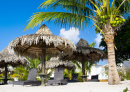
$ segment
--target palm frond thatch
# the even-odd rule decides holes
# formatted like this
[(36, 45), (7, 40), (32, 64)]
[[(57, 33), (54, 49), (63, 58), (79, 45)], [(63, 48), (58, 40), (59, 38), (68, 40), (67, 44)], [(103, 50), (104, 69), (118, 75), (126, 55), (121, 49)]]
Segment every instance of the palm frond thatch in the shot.
[[(63, 67), (69, 69), (76, 69), (75, 65), (72, 63), (73, 62), (59, 60), (59, 58), (56, 58), (54, 57), (52, 58), (48, 61), (46, 63), (46, 67), (45, 65), (46, 69), (51, 69), (57, 67)], [(39, 64), (38, 67), (40, 70), (42, 68), (41, 64)]]
[(1, 68), (6, 66), (4, 65), (7, 64), (8, 64), (14, 67), (18, 66), (19, 65), (24, 65), (24, 66), (29, 64), (29, 62), (26, 58), (22, 57), (19, 57), (16, 55), (15, 54), (13, 51), (9, 50), (9, 46), (8, 45), (5, 49), (0, 52), (0, 66)]
[(76, 47), (76, 51), (74, 51), (72, 55), (65, 55), (60, 57), (60, 59), (65, 60), (76, 60), (80, 62), (82, 62), (82, 59), (86, 60), (84, 61), (90, 60), (94, 62), (95, 61), (100, 61), (98, 60), (103, 59), (107, 58), (107, 57), (104, 51), (101, 50), (96, 48), (90, 47), (88, 43), (87, 44), (87, 40), (86, 42), (85, 40), (81, 38), (79, 42), (77, 43)]
[[(43, 24), (35, 34), (25, 35), (17, 38), (10, 43), (10, 46), (13, 48), (17, 55), (26, 56), (28, 56), (32, 58), (41, 57), (42, 55), (42, 49), (46, 49), (46, 55), (51, 56), (55, 56), (60, 55), (62, 51), (66, 54), (72, 54), (72, 52), (76, 49), (75, 44), (71, 41), (67, 39), (53, 35), (47, 26)], [(44, 47), (43, 48), (43, 43), (46, 46)]]

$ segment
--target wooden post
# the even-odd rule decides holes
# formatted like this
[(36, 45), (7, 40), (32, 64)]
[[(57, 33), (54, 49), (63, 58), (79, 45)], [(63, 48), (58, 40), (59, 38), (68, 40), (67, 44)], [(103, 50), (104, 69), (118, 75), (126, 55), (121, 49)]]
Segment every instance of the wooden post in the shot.
[(41, 57), (42, 63), (42, 74), (45, 74), (45, 56), (46, 50), (44, 49), (42, 49), (42, 59)]
[[(82, 56), (82, 75), (85, 76), (85, 71), (84, 62), (84, 58)], [(85, 78), (83, 77), (82, 76), (83, 82), (85, 82)]]
[[(41, 58), (42, 62), (42, 74), (45, 74), (45, 55), (46, 57), (45, 53), (46, 55), (45, 42), (43, 42), (42, 49), (42, 54)], [(45, 86), (45, 80), (47, 80), (43, 77), (42, 76), (41, 82), (41, 86)]]
[(7, 64), (5, 64), (5, 73), (4, 84), (7, 84)]

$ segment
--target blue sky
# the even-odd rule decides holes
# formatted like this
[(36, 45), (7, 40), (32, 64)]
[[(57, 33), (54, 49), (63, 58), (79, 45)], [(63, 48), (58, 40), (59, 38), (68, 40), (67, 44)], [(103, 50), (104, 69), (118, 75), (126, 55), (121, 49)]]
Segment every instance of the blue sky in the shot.
[[(2, 51), (11, 41), (17, 37), (28, 34), (33, 34), (38, 30), (41, 25), (39, 25), (36, 27), (35, 28), (24, 31), (25, 26), (26, 22), (29, 18), (29, 17), (33, 15), (33, 13), (37, 12), (54, 11), (51, 9), (44, 9), (46, 8), (41, 9), (37, 9), (38, 7), (44, 0), (1, 0), (0, 7), (0, 30), (1, 34), (0, 39), (0, 51)], [(94, 31), (94, 27), (92, 27), (92, 23), (89, 23), (88, 25), (88, 29), (86, 30), (80, 30), (80, 32), (77, 36), (78, 38), (82, 38), (86, 40), (89, 44), (92, 42), (97, 42), (95, 47), (98, 47), (98, 44), (97, 40), (101, 40), (98, 38), (100, 38), (98, 34)], [(56, 25), (52, 22), (48, 23), (49, 22), (44, 22), (47, 26), (52, 32), (54, 35), (61, 36), (61, 29), (63, 33), (64, 33), (69, 30), (70, 31), (71, 29), (64, 29), (63, 27)], [(100, 61), (99, 64), (99, 65), (103, 65), (107, 63), (105, 62)], [(60, 7), (59, 9), (58, 7), (57, 11), (61, 11)], [(74, 36), (71, 36), (72, 38), (69, 39), (75, 39)], [(75, 44), (79, 41), (77, 40), (76, 39)], [(67, 37), (65, 35), (63, 34), (65, 36), (63, 37)], [(71, 34), (73, 35), (73, 33)], [(98, 39), (96, 40), (94, 39)]]

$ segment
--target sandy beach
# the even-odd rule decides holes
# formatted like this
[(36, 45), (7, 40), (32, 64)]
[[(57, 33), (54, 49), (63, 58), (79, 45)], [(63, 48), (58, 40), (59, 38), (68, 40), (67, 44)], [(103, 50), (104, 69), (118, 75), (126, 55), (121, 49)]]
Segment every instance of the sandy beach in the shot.
[(119, 85), (108, 85), (108, 82), (82, 82), (72, 83), (68, 83), (67, 85), (51, 86), (41, 87), (43, 86), (30, 86), (28, 85), (24, 86), (18, 85), (12, 86), (11, 84), (7, 85), (0, 85), (0, 92), (123, 92), (123, 91), (127, 86), (129, 90), (128, 92), (130, 92), (130, 81), (121, 81), (121, 84)]

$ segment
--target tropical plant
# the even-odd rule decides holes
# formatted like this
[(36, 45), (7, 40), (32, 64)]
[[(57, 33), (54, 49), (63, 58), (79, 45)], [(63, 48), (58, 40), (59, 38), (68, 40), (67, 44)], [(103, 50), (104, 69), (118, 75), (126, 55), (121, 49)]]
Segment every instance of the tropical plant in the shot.
[(46, 1), (42, 3), (39, 7), (39, 8), (43, 8), (44, 7), (48, 8), (50, 7), (55, 9), (60, 6), (62, 9), (66, 9), (66, 11), (64, 12), (40, 12), (34, 13), (34, 14), (29, 20), (26, 27), (25, 26), (25, 30), (33, 27), (43, 22), (44, 21), (50, 21), (54, 20), (55, 22), (56, 23), (66, 27), (67, 25), (72, 26), (83, 28), (87, 28), (87, 24), (90, 19), (94, 21), (94, 23), (93, 23), (96, 28), (96, 32), (99, 33), (99, 32), (103, 34), (104, 38), (105, 43), (106, 41), (108, 52), (109, 71), (109, 75), (108, 82), (110, 84), (120, 84), (119, 77), (116, 67), (114, 44), (114, 37), (116, 34), (116, 32), (125, 21), (125, 20), (121, 15), (122, 13), (126, 13), (130, 11), (130, 0), (97, 0), (95, 3), (95, 0), (46, 0)]
[[(69, 70), (65, 69), (64, 75), (66, 76), (64, 77), (69, 77), (70, 81), (73, 73), (78, 73), (79, 76), (83, 75), (82, 72), (82, 70), (81, 63), (74, 60), (70, 61), (76, 65), (76, 68), (78, 68), (79, 72), (77, 72), (73, 70)], [(84, 65), (85, 71), (85, 75), (87, 75), (87, 70), (90, 74), (91, 71), (91, 67), (94, 66), (92, 65), (97, 63), (95, 62), (89, 61), (85, 61)], [(93, 41), (90, 45), (90, 47), (94, 47), (96, 43), (94, 42)], [(82, 81), (80, 76), (79, 80)]]
[(130, 80), (130, 67), (127, 67), (126, 69), (124, 78), (127, 80)]
[(40, 60), (38, 58), (34, 59), (31, 59), (27, 57), (27, 59), (30, 63), (28, 67), (29, 68), (38, 68), (36, 67), (40, 64)]
[(70, 70), (66, 69), (64, 71), (64, 77), (68, 77), (71, 81), (72, 78), (72, 74), (74, 73), (74, 70)]
[(22, 80), (27, 80), (30, 67), (31, 68), (38, 68), (36, 67), (40, 64), (40, 60), (36, 58), (37, 59), (31, 59), (27, 57), (27, 60), (30, 62), (28, 66), (27, 67), (19, 66), (15, 68), (14, 69), (14, 74), (10, 76), (13, 78), (16, 78), (14, 77), (19, 78), (17, 79), (21, 81)]
[[(91, 67), (95, 64), (96, 64), (96, 62), (88, 61), (87, 60), (84, 64), (85, 70), (85, 75), (87, 75), (87, 70), (90, 74), (91, 71)], [(93, 41), (90, 45), (90, 47), (94, 47), (96, 43), (94, 42)]]
[(128, 88), (127, 87), (122, 91), (124, 92), (128, 92)]
[[(130, 18), (129, 16), (127, 20), (126, 18), (126, 21), (123, 26), (118, 30), (120, 31), (117, 31), (117, 35), (115, 35), (114, 44), (115, 42), (116, 47), (115, 52), (116, 64), (121, 63), (125, 60), (129, 59), (130, 55), (130, 30), (129, 32), (130, 28)], [(99, 46), (104, 48), (103, 49), (107, 54), (107, 46), (104, 40), (102, 39)]]
[(87, 77), (87, 72), (91, 73), (89, 72), (91, 72), (91, 68), (95, 63), (96, 62), (87, 61), (84, 63), (85, 67), (85, 74)]
[(16, 78), (14, 77), (18, 78), (18, 80), (22, 81), (23, 80), (27, 80), (28, 76), (28, 69), (27, 68), (22, 66), (18, 66), (18, 67), (14, 69), (14, 74), (10, 76), (13, 78)]

